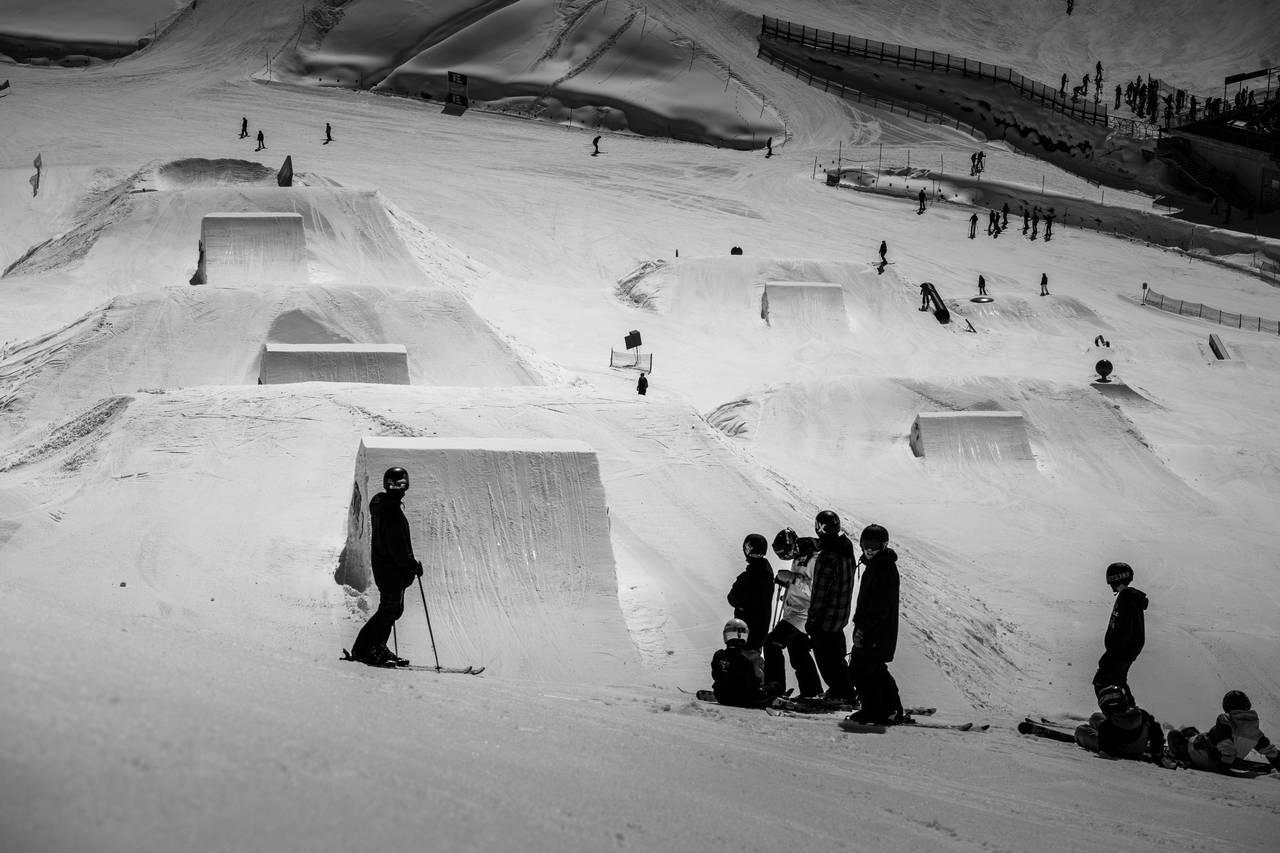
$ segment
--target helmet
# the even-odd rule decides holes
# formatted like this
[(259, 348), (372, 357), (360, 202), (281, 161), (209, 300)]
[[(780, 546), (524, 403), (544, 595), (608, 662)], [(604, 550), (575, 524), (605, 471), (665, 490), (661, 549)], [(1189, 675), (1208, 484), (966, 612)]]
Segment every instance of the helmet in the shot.
[(734, 618), (725, 623), (723, 630), (723, 638), (726, 645), (736, 640), (745, 644), (749, 633), (749, 629), (746, 623), (742, 619)]
[(882, 548), (887, 544), (889, 536), (887, 529), (880, 525), (876, 524), (871, 524), (864, 528), (860, 536), (859, 542), (861, 547), (865, 549), (868, 545), (872, 545), (878, 548)]
[(393, 467), (386, 470), (383, 477), (383, 488), (387, 491), (407, 491), (409, 484), (409, 476), (407, 471), (401, 467)]
[(746, 536), (742, 545), (744, 556), (748, 558), (755, 557), (763, 557), (767, 554), (768, 543), (763, 535), (757, 533), (753, 533)]
[(1222, 708), (1225, 713), (1229, 713), (1236, 710), (1251, 710), (1251, 702), (1247, 696), (1243, 691), (1235, 690), (1230, 690), (1224, 696), (1222, 702)]
[(778, 558), (786, 560), (794, 559), (797, 554), (797, 534), (792, 528), (788, 527), (779, 531), (772, 543), (772, 549)]
[(1114, 562), (1107, 567), (1106, 574), (1107, 584), (1112, 585), (1131, 582), (1134, 576), (1133, 570), (1129, 564), (1121, 562)]
[(1130, 705), (1128, 693), (1124, 687), (1113, 685), (1101, 687), (1097, 695), (1100, 709), (1106, 713), (1113, 713), (1127, 709)]
[(828, 534), (833, 535), (840, 533), (841, 527), (839, 516), (835, 512), (828, 510), (823, 510), (816, 515), (815, 520), (815, 532), (819, 535)]

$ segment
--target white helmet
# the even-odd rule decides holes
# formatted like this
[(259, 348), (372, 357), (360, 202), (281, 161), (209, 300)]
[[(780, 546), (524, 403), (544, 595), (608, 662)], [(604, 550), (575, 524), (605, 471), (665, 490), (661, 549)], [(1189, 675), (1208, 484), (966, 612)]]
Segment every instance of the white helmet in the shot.
[(748, 638), (749, 629), (746, 623), (742, 619), (734, 618), (726, 622), (723, 631), (723, 638), (726, 645), (735, 640), (740, 640), (744, 645)]

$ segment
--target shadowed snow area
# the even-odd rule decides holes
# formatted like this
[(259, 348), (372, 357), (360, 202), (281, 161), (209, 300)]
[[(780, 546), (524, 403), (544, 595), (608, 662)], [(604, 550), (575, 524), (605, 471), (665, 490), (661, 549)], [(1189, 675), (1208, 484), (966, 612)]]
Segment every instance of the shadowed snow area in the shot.
[[(1274, 592), (1280, 531), (1280, 337), (1208, 317), (1280, 318), (1280, 294), (1257, 260), (1280, 252), (1265, 235), (1190, 225), (1142, 194), (1101, 188), (1008, 146), (837, 99), (756, 58), (760, 15), (1000, 63), (1048, 83), (1105, 65), (1108, 87), (1143, 74), (1217, 94), (1223, 76), (1275, 63), (1276, 4), (1249, 0), (1221, 9), (1186, 0), (1065, 3), (805, 0), (333, 1), (200, 0), (142, 51), (80, 69), (5, 64), (0, 121), (0, 413), (0, 846), (24, 851), (323, 850), (1013, 850), (1266, 851), (1279, 833), (1274, 778), (1245, 779), (1098, 759), (1072, 745), (1017, 735), (1023, 714), (1081, 721), (1097, 706), (1091, 684), (1112, 604), (1105, 566), (1128, 561), (1151, 604), (1131, 689), (1162, 724), (1210, 726), (1226, 689), (1246, 690), (1269, 737), (1280, 735), (1280, 633)], [(907, 705), (937, 707), (937, 721), (990, 723), (986, 732), (895, 728), (883, 734), (843, 734), (834, 715), (778, 716), (702, 702), (747, 533), (809, 532), (820, 509), (836, 510), (850, 534), (879, 522), (899, 556), (901, 632), (891, 668)], [(486, 666), (482, 676), (379, 669), (340, 660), (381, 598), (369, 579), (369, 501), (392, 464), (410, 471), (405, 507), (424, 585), (408, 587), (393, 642), (415, 665)], [(1062, 206), (1052, 240), (968, 235), (970, 215), (1025, 198)], [(205, 258), (253, 269), (194, 286), (204, 222), (220, 214), (240, 223)], [(297, 222), (284, 269), (245, 221)], [(467, 73), (476, 106), (457, 116), (440, 111), (448, 71)], [(642, 397), (636, 370), (609, 367), (634, 330), (653, 365)], [(1142, 305), (1143, 283), (1169, 299), (1210, 306), (1201, 319)], [(47, 17), (77, 31), (91, 0), (50, 0)], [(913, 197), (929, 181), (941, 190), (920, 215)], [(930, 283), (951, 318), (920, 308)], [(987, 155), (981, 176), (965, 174), (976, 149)], [(1074, 213), (1118, 230), (1081, 229)], [(275, 181), (290, 156), (295, 185)]]

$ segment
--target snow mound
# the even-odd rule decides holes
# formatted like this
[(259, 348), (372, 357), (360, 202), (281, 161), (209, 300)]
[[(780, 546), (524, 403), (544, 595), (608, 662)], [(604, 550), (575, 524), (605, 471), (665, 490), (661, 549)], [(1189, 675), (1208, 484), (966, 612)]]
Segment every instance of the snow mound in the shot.
[(254, 161), (228, 158), (213, 159), (199, 158), (188, 158), (165, 163), (156, 168), (151, 177), (151, 182), (157, 190), (174, 190), (206, 187), (251, 185), (276, 186), (276, 169)]
[(766, 282), (762, 296), (761, 315), (771, 328), (787, 333), (820, 335), (848, 333), (849, 329), (842, 286), (838, 284), (823, 282)]
[(966, 412), (930, 412), (918, 414), (913, 424), (909, 441), (913, 453), (917, 456), (965, 463), (1022, 465), (1035, 463), (1027, 436), (1024, 418), (1021, 412), (983, 411)]
[(313, 381), (336, 382), (363, 382), (406, 385), (410, 383), (405, 346), (393, 344), (296, 344), (267, 343), (263, 348), (259, 380), (261, 385)]

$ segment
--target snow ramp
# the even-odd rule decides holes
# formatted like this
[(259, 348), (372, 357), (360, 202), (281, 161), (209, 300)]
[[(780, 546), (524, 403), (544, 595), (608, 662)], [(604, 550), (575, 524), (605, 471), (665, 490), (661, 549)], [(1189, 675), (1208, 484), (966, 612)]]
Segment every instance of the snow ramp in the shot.
[[(409, 471), (411, 487), (404, 503), (416, 556), (425, 568), (423, 583), (441, 664), (480, 663), (506, 675), (521, 675), (546, 665), (549, 676), (586, 681), (616, 679), (620, 666), (639, 664), (621, 612), (605, 497), (595, 450), (580, 441), (530, 438), (365, 438), (357, 454), (347, 544), (340, 563), (338, 580), (361, 589), (370, 584), (368, 502), (381, 488), (383, 471), (397, 465)], [(406, 592), (406, 614), (398, 626), (400, 646), (422, 664), (431, 646), (425, 619), (416, 615), (423, 604), (415, 586)]]
[(398, 344), (305, 344), (267, 343), (263, 348), (259, 380), (262, 385), (312, 381), (339, 382), (363, 382), (408, 385), (409, 381), (406, 347)]
[(909, 443), (915, 457), (970, 463), (1034, 465), (1034, 458), (1028, 438), (1023, 413), (1014, 411), (919, 412), (912, 426)]
[(817, 282), (770, 281), (765, 283), (761, 303), (761, 316), (771, 328), (787, 333), (827, 335), (846, 334), (850, 332), (842, 285), (835, 283)]
[(302, 215), (295, 213), (269, 212), (206, 213), (201, 222), (201, 248), (196, 275), (192, 283), (219, 285), (287, 285), (304, 283), (308, 280), (306, 249)]

